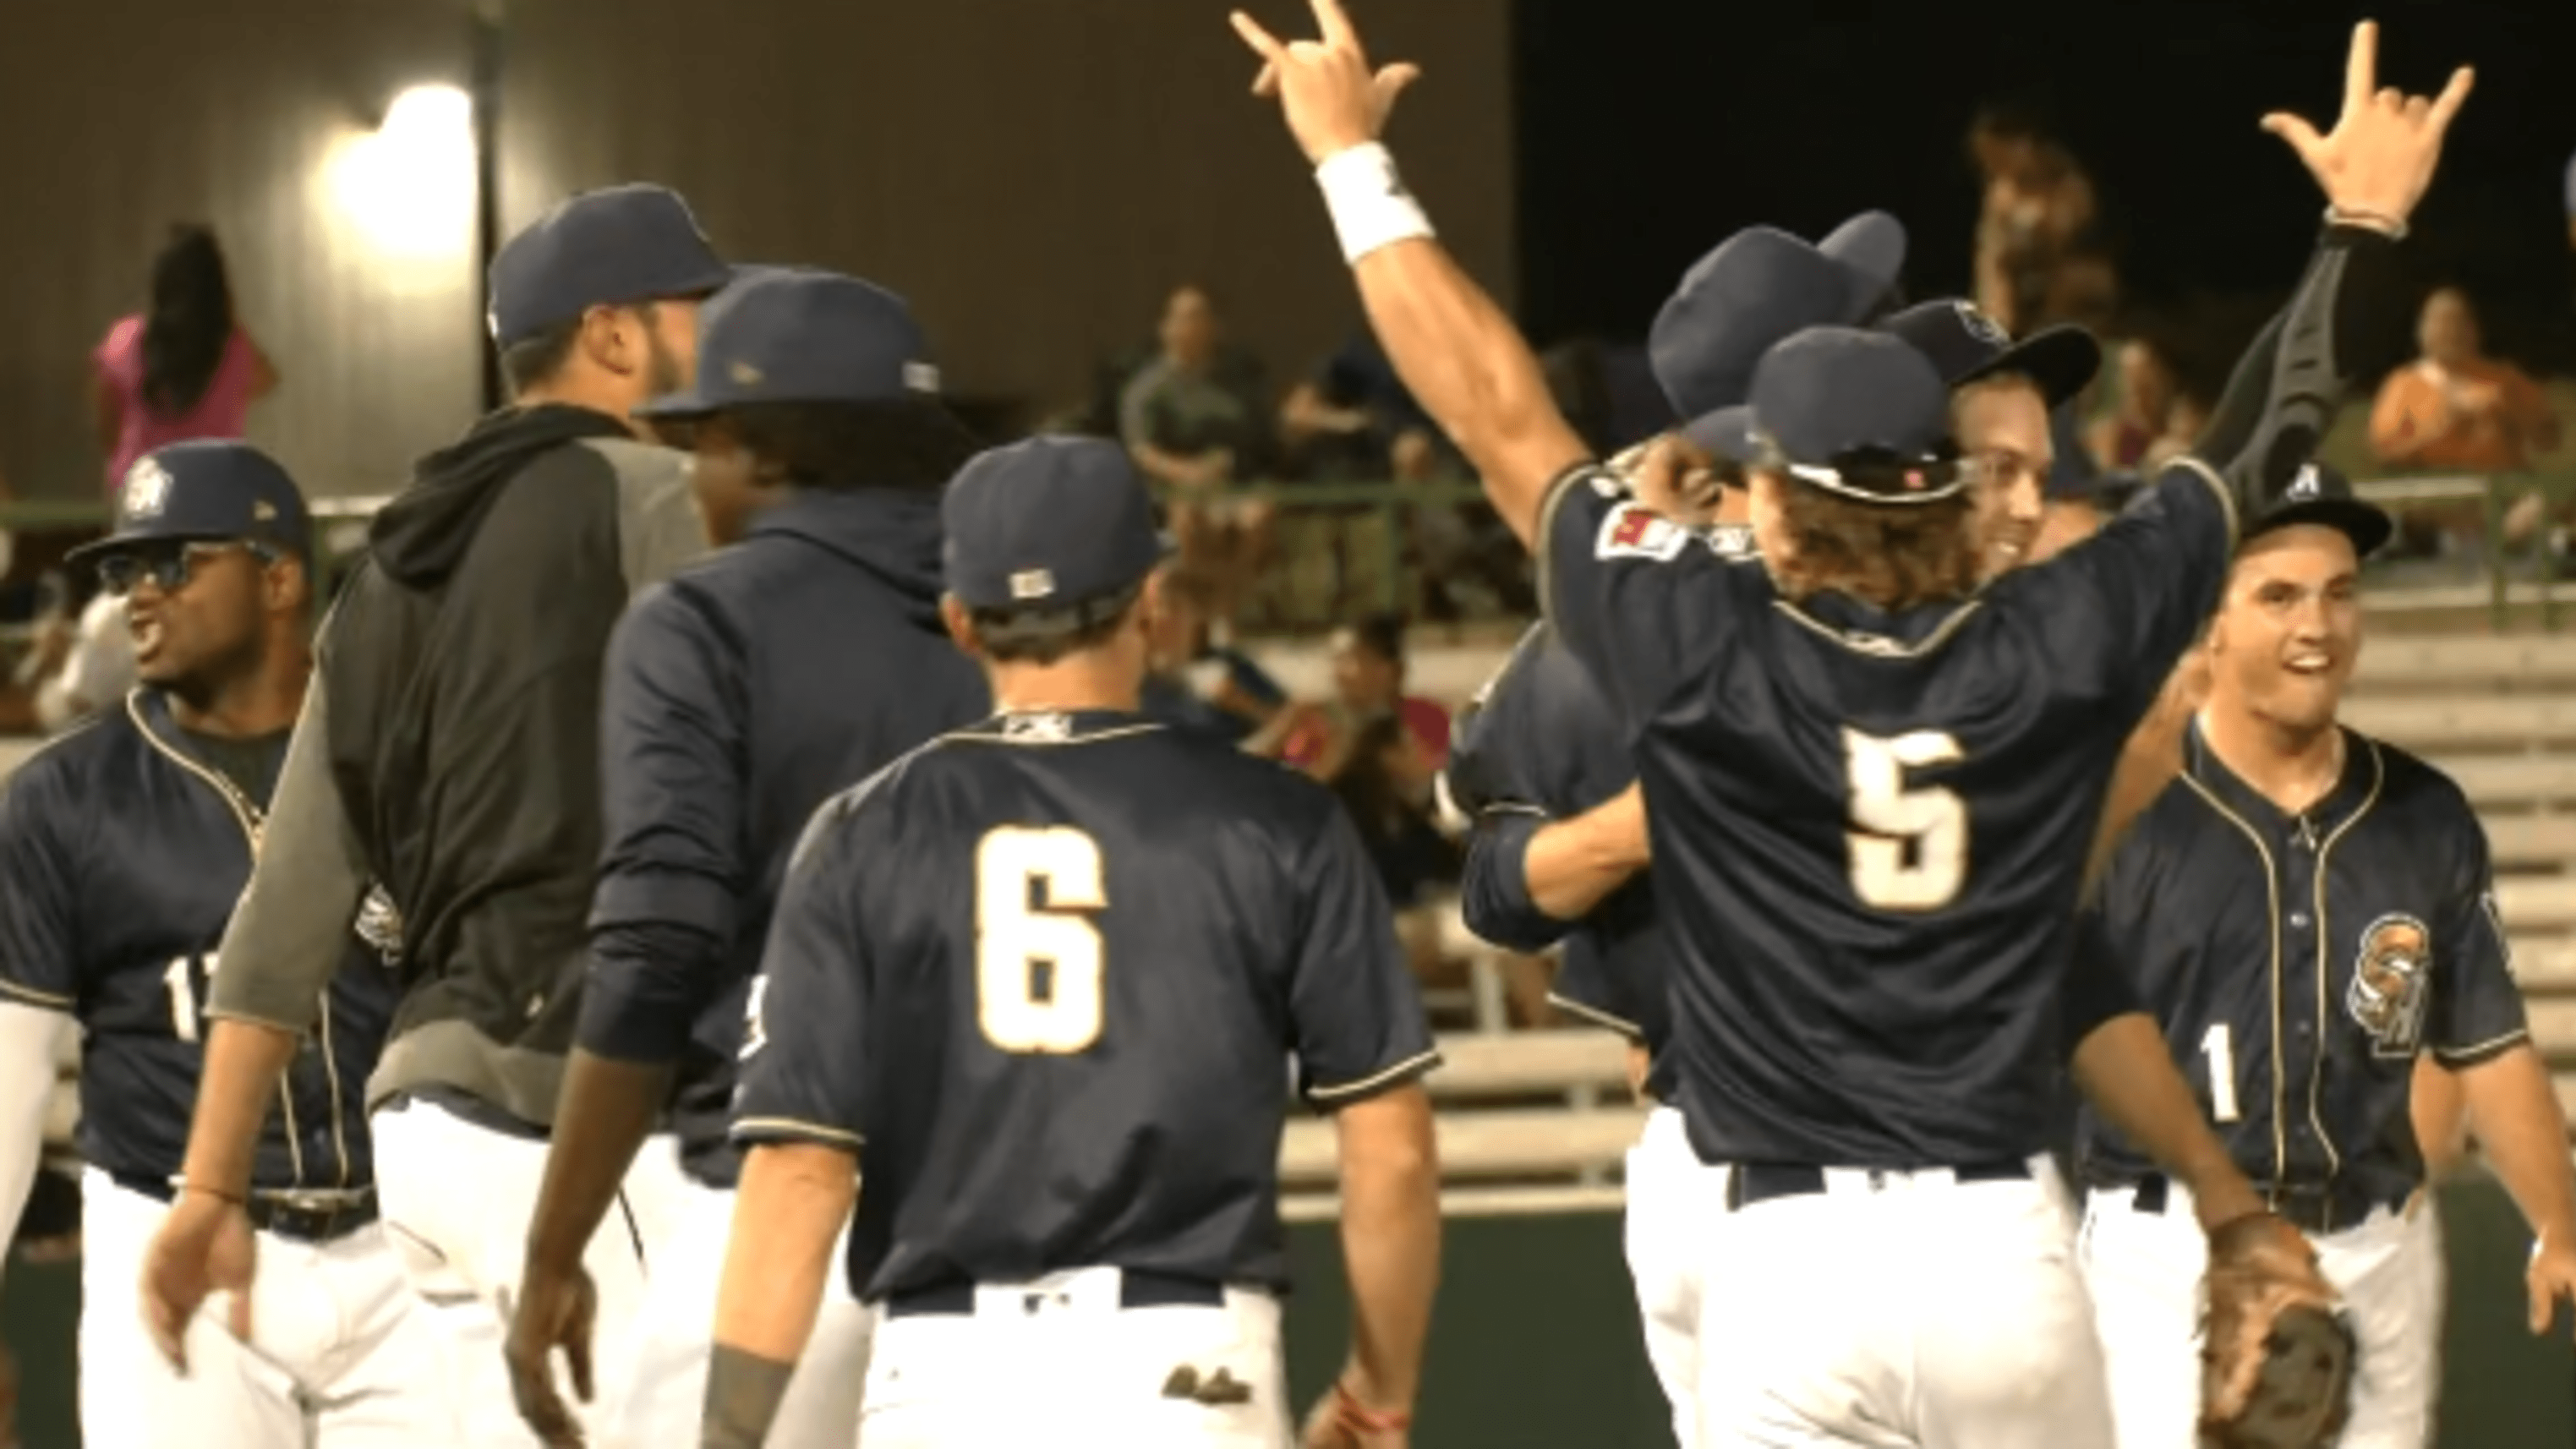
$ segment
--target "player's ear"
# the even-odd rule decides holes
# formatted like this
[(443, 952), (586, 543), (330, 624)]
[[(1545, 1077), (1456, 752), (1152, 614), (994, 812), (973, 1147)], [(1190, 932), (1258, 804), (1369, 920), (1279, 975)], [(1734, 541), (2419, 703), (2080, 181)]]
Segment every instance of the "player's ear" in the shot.
[(982, 649), (973, 629), (970, 614), (962, 603), (952, 594), (943, 594), (940, 606), (942, 621), (954, 645), (971, 658), (982, 659)]
[(310, 601), (312, 589), (310, 570), (304, 561), (290, 556), (282, 559), (262, 572), (266, 608), (272, 613), (290, 613), (303, 611)]

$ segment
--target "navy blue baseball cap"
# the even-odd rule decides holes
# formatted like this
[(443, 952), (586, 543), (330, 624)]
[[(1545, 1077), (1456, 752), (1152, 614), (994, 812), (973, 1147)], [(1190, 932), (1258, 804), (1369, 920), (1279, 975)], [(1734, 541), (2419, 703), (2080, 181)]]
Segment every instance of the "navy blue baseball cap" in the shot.
[(2343, 533), (2350, 539), (2357, 558), (2366, 558), (2386, 543), (2394, 531), (2394, 519), (2384, 510), (2359, 497), (2347, 475), (2324, 462), (2312, 461), (2303, 464), (2293, 479), (2243, 533), (2246, 541), (2279, 528), (2302, 524), (2322, 525)]
[(309, 508), (299, 488), (278, 461), (248, 443), (228, 440), (198, 440), (168, 445), (143, 456), (130, 467), (120, 484), (113, 526), (108, 535), (66, 552), (66, 562), (90, 562), (122, 551), (166, 542), (239, 541), (264, 545), (310, 561), (313, 536)]
[(1865, 503), (1911, 505), (1938, 501), (1956, 494), (1968, 478), (1950, 439), (1949, 389), (1928, 358), (1898, 337), (1876, 331), (1830, 326), (1805, 329), (1765, 352), (1753, 379), (1747, 417), (1752, 460), (1804, 484)]
[(1103, 439), (1071, 436), (1040, 436), (977, 454), (949, 484), (942, 503), (946, 589), (973, 610), (1071, 610), (1122, 594), (1157, 568), (1165, 555), (1151, 499), (1123, 445)]
[(699, 316), (697, 379), (693, 387), (635, 408), (636, 417), (688, 419), (747, 404), (787, 402), (877, 403), (936, 397), (940, 381), (924, 335), (902, 297), (865, 281), (822, 270), (756, 267), (716, 295)]
[(732, 270), (720, 260), (682, 197), (667, 188), (646, 184), (629, 184), (578, 194), (562, 202), (505, 242), (489, 266), (489, 327), (495, 343), (503, 349), (596, 307), (711, 295), (732, 280)]
[(1858, 323), (1889, 293), (1905, 256), (1906, 234), (1894, 217), (1873, 210), (1844, 223), (1821, 244), (1811, 244), (1776, 228), (1754, 227), (1731, 235), (1694, 264), (1654, 320), (1648, 339), (1649, 365), (1675, 414), (1687, 420), (1744, 402), (1755, 366), (1769, 347), (1805, 326)]
[(2098, 342), (2085, 328), (2069, 325), (2047, 327), (2016, 343), (2002, 326), (1970, 301), (1949, 299), (1915, 304), (1875, 324), (1922, 350), (1953, 389), (2004, 372), (2030, 376), (2052, 409), (2077, 397), (2096, 376), (2103, 356)]

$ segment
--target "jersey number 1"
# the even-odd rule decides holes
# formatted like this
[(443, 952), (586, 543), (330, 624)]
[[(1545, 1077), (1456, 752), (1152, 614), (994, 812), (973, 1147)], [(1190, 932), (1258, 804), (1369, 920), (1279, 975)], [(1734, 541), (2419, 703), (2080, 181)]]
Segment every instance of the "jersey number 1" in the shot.
[[(993, 1045), (1012, 1053), (1067, 1054), (1082, 1052), (1097, 1041), (1103, 1025), (1103, 944), (1096, 926), (1081, 913), (1105, 907), (1102, 857), (1095, 839), (1076, 829), (1007, 827), (990, 831), (979, 844), (976, 861), (977, 975), (980, 1027)], [(1033, 892), (1043, 881), (1046, 905), (1032, 906)], [(1040, 963), (1047, 967), (1044, 992), (1039, 987)]]
[(1876, 910), (1915, 912), (1936, 910), (1950, 903), (1964, 882), (1968, 858), (1968, 820), (1965, 802), (1951, 790), (1936, 787), (1907, 789), (1905, 770), (1956, 762), (1965, 757), (1952, 735), (1919, 730), (1890, 739), (1844, 730), (1850, 803), (1847, 837), (1850, 881), (1859, 900)]
[[(195, 1043), (200, 1041), (203, 992), (198, 984), (197, 973), (198, 957), (183, 957), (172, 960), (165, 972), (165, 985), (169, 995), (175, 1036), (181, 1043)], [(214, 967), (210, 960), (205, 971), (209, 984)]]

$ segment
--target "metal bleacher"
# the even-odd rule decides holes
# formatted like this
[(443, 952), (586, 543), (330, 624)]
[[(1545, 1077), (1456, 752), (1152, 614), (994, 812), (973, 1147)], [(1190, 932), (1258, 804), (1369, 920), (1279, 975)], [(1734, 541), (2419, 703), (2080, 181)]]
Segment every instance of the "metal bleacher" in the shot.
[[(2368, 643), (2344, 717), (2355, 727), (2427, 758), (2458, 781), (2486, 825), (2495, 864), (2498, 908), (2507, 926), (2536, 1041), (2554, 1065), (2562, 1104), (2576, 1117), (2576, 637), (2389, 636)], [(1527, 1032), (1469, 1031), (1443, 1037), (1444, 1067), (1428, 1080), (1437, 1103), (1445, 1205), (1455, 1213), (1545, 1212), (1617, 1204), (1619, 1167), (1643, 1117), (1627, 1096), (1622, 1043), (1598, 1029), (1563, 1027)], [(1282, 1157), (1288, 1212), (1299, 1219), (1332, 1214), (1335, 1152), (1329, 1121), (1292, 1121)], [(1498, 648), (1442, 652), (1416, 666), (1417, 688), (1443, 698), (1457, 680), (1480, 680), (1503, 654)]]

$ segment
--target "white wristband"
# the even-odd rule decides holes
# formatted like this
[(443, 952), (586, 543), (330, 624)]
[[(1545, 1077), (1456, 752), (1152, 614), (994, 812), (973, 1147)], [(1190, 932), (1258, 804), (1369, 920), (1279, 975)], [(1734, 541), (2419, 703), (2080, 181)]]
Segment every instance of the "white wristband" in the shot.
[(1346, 261), (1355, 265), (1363, 256), (1393, 242), (1435, 234), (1423, 209), (1405, 188), (1384, 145), (1372, 142), (1338, 151), (1316, 166), (1316, 179), (1325, 196)]

